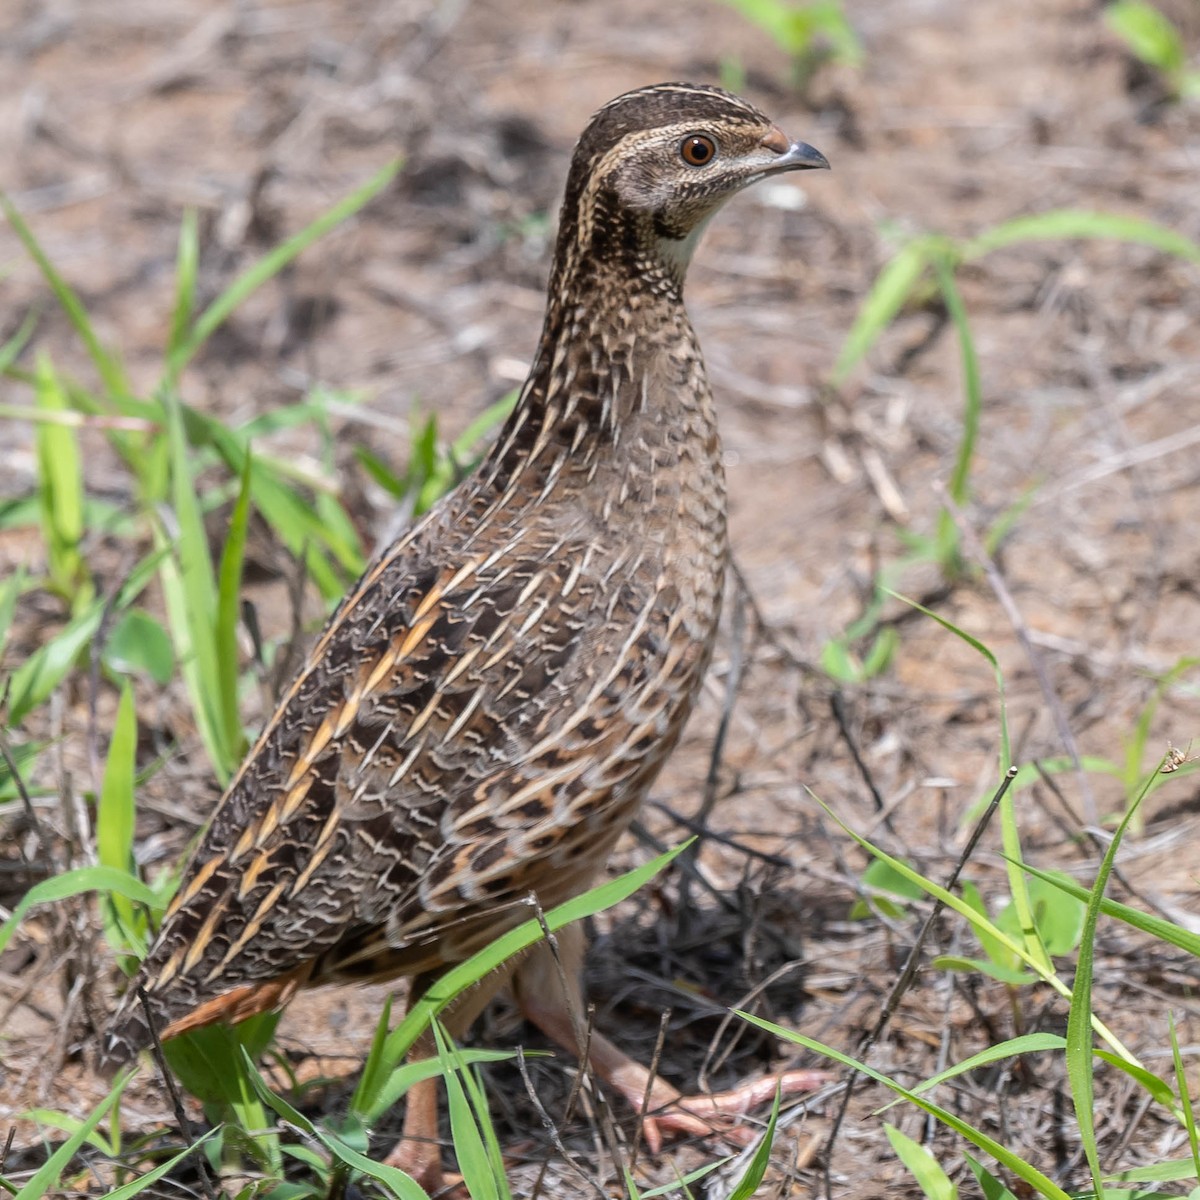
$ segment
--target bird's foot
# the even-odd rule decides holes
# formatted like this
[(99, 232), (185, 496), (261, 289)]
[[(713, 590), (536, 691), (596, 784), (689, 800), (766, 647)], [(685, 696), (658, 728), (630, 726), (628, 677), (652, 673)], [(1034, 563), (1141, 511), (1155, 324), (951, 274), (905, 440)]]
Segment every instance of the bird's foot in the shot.
[(665, 1135), (676, 1134), (697, 1137), (717, 1137), (738, 1146), (746, 1146), (752, 1142), (761, 1130), (744, 1120), (753, 1110), (767, 1104), (774, 1098), (777, 1088), (783, 1098), (815, 1090), (834, 1078), (829, 1072), (818, 1070), (793, 1070), (777, 1076), (762, 1077), (725, 1092), (684, 1096), (664, 1081), (655, 1079), (647, 1105), (644, 1086), (639, 1093), (626, 1088), (617, 1080), (612, 1080), (636, 1112), (643, 1113), (642, 1135), (648, 1150), (653, 1154), (659, 1154)]

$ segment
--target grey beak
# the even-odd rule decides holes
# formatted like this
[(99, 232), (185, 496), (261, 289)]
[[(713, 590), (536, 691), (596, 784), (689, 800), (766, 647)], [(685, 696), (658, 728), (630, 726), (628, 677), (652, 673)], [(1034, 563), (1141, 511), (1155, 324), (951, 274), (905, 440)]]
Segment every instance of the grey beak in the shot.
[(823, 154), (809, 144), (797, 141), (789, 144), (787, 149), (772, 165), (771, 172), (804, 169), (830, 169), (830, 164)]

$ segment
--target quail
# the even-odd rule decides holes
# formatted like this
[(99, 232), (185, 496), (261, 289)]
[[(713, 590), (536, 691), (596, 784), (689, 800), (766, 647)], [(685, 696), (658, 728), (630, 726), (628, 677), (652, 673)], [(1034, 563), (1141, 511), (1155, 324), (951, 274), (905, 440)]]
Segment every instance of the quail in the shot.
[[(101, 1057), (109, 1070), (151, 1043), (141, 990), (161, 1038), (279, 1008), (302, 986), (409, 976), (411, 1003), (434, 979), (527, 916), (529, 895), (548, 909), (591, 885), (680, 736), (710, 662), (727, 561), (725, 486), (713, 399), (681, 294), (689, 260), (708, 220), (734, 193), (768, 176), (829, 165), (818, 151), (787, 136), (754, 106), (716, 87), (669, 82), (624, 93), (597, 111), (577, 144), (568, 175), (540, 342), (515, 408), (481, 466), (376, 558), (328, 622), (220, 803), (189, 862), (160, 929), (105, 1036)], [(543, 945), (469, 993), (451, 1013), (450, 1028), (462, 1032), (505, 982), (528, 1018), (571, 1053), (579, 1052), (571, 1013), (581, 1011), (582, 934), (572, 927), (560, 937), (560, 967)], [(775, 1091), (774, 1079), (719, 1096), (684, 1097), (595, 1032), (586, 1045), (590, 1068), (645, 1115), (646, 1142), (655, 1150), (664, 1131), (700, 1133)], [(436, 1079), (410, 1090), (397, 1161), (428, 1187), (441, 1181)]]

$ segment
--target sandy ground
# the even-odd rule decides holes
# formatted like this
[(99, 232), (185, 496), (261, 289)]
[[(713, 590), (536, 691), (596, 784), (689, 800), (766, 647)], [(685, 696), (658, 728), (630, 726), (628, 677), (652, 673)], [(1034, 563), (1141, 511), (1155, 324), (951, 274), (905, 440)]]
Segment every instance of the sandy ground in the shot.
[[(722, 410), (735, 555), (749, 595), (727, 606), (727, 627), (701, 709), (616, 865), (642, 860), (649, 842), (677, 843), (714, 777), (716, 800), (688, 904), (674, 879), (598, 923), (590, 981), (602, 1024), (648, 1056), (663, 1006), (675, 1012), (663, 1072), (692, 1087), (715, 1038), (727, 1063), (705, 1077), (716, 1086), (784, 1061), (780, 1045), (719, 1028), (721, 1007), (754, 995), (764, 1014), (847, 1049), (872, 1025), (926, 910), (850, 919), (866, 859), (820, 806), (936, 878), (946, 878), (967, 837), (966, 815), (997, 785), (1000, 701), (990, 665), (939, 625), (891, 602), (884, 616), (899, 638), (890, 669), (865, 683), (836, 685), (819, 668), (822, 647), (867, 608), (876, 571), (903, 558), (906, 535), (933, 531), (963, 428), (959, 348), (935, 301), (907, 309), (841, 390), (825, 386), (848, 328), (896, 240), (921, 230), (968, 238), (1003, 220), (1056, 208), (1101, 210), (1154, 221), (1199, 240), (1200, 109), (1167, 104), (1106, 31), (1097, 6), (1072, 0), (965, 5), (939, 0), (847, 4), (866, 53), (861, 68), (826, 67), (802, 96), (789, 86), (788, 60), (733, 10), (716, 3), (440, 3), (370, 0), (210, 5), (194, 0), (99, 5), (10, 3), (0, 11), (0, 181), (141, 386), (151, 386), (170, 317), (173, 257), (182, 212), (197, 209), (202, 231), (201, 291), (211, 298), (242, 268), (398, 154), (406, 164), (395, 186), (241, 309), (185, 377), (185, 399), (232, 422), (296, 403), (318, 384), (343, 394), (332, 464), (308, 425), (267, 444), (331, 474), (369, 542), (388, 525), (388, 503), (355, 463), (356, 445), (402, 465), (413, 412), (434, 413), (448, 437), (522, 379), (540, 327), (549, 238), (571, 143), (593, 109), (623, 89), (661, 79), (717, 80), (723, 61), (741, 64), (746, 94), (831, 158), (833, 173), (760, 188), (738, 199), (707, 236), (689, 281), (689, 301)], [(1200, 645), (1196, 513), (1200, 507), (1200, 298), (1196, 266), (1146, 247), (1105, 241), (1036, 241), (992, 253), (959, 272), (983, 379), (984, 405), (964, 522), (968, 565), (952, 580), (919, 563), (897, 585), (988, 645), (1003, 669), (1015, 757), (1023, 764), (1074, 756), (1122, 762), (1162, 678)], [(102, 1091), (90, 1072), (92, 1028), (117, 977), (102, 948), (81, 962), (70, 916), (34, 921), (0, 960), (0, 1124), (40, 1103), (82, 1115)], [(1016, 1032), (1064, 1029), (1066, 1007), (1050, 993), (924, 966), (871, 1061), (910, 1083)], [(957, 1082), (942, 1099), (1069, 1187), (1086, 1179), (1056, 1056)], [(1186, 1046), (1197, 1042), (1196, 961), (1101, 924), (1096, 1009), (1136, 1053), (1161, 1056), (1169, 1010)], [(1196, 778), (1182, 771), (1152, 795), (1122, 852), (1116, 896), (1196, 929)], [(147, 784), (141, 838), (151, 870), (174, 859), (217, 796), (179, 693), (139, 690), (147, 757), (170, 744), (173, 761)], [(1097, 844), (1080, 834), (1123, 808), (1126, 790), (1105, 772), (1065, 769), (1016, 797), (1025, 855), (1090, 882)], [(379, 992), (318, 992), (288, 1011), (280, 1041), (305, 1074), (352, 1072), (371, 1034)], [(879, 1089), (862, 1088), (829, 1155), (833, 1195), (919, 1194), (882, 1136)], [(1112, 1170), (1185, 1153), (1178, 1130), (1112, 1072), (1100, 1075), (1100, 1142)], [(0, 341), (38, 306), (37, 350), (87, 379), (85, 358), (7, 227), (0, 228)], [(68, 694), (40, 726), (8, 731), (9, 740), (62, 734), (39, 768), (48, 824), (62, 823), (58, 790), (81, 796), (96, 778), (84, 696)], [(519, 1194), (548, 1154), (555, 1159), (552, 1194), (593, 1194), (549, 1147), (518, 1077), (493, 1074)], [(809, 1162), (828, 1134), (834, 1105), (820, 1101), (782, 1136), (764, 1195), (806, 1195), (824, 1186)], [(1140, 767), (1200, 735), (1196, 668), (1161, 689)], [(287, 631), (289, 562), (266, 538), (255, 546), (252, 593), (268, 636)], [(3, 417), (0, 504), (32, 494), (35, 468), (29, 423)], [(11, 906), (38, 876), (22, 864), (19, 807), (0, 809), (0, 904)], [(22, 598), (5, 667), (56, 630), (63, 613), (46, 593)], [(84, 434), (89, 489), (121, 506), (130, 487), (98, 433)], [(608, 1195), (614, 1169), (582, 1117), (563, 1132), (579, 1168)], [(984, 895), (1002, 904), (1005, 869), (993, 828), (966, 869)], [(2, 569), (40, 568), (37, 530), (9, 520), (0, 531)], [(173, 1120), (150, 1082), (133, 1092), (122, 1119), (136, 1133)], [(705, 1160), (706, 1148), (685, 1147), (639, 1168), (658, 1183)], [(926, 953), (979, 954), (959, 923), (940, 920)], [(43, 1153), (23, 1122), (6, 1173), (19, 1180)], [(500, 1009), (479, 1030), (489, 1044), (531, 1039)], [(1019, 505), (987, 574), (972, 547)], [(127, 550), (95, 544), (96, 569), (112, 584), (130, 564)], [(569, 1062), (538, 1069), (550, 1110), (569, 1085)], [(713, 768), (717, 722), (744, 661), (726, 743)], [(961, 1144), (933, 1128), (933, 1152), (961, 1176)], [(913, 1109), (887, 1116), (916, 1138), (928, 1132)], [(5, 380), (0, 403), (28, 404), (28, 388)], [(70, 990), (79, 977), (103, 984), (89, 1003)], [(1200, 24), (1182, 3), (1178, 13), (1194, 49)], [(345, 1088), (311, 1101), (335, 1112)], [(114, 707), (102, 689), (96, 729)]]

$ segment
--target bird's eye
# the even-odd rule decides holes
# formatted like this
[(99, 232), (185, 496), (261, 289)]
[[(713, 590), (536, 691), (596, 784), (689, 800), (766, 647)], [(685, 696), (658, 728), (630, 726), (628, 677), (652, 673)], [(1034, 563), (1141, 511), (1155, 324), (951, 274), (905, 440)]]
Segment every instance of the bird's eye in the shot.
[(686, 164), (697, 167), (706, 165), (716, 156), (717, 147), (714, 141), (705, 135), (695, 134), (685, 138), (680, 147), (680, 155)]

